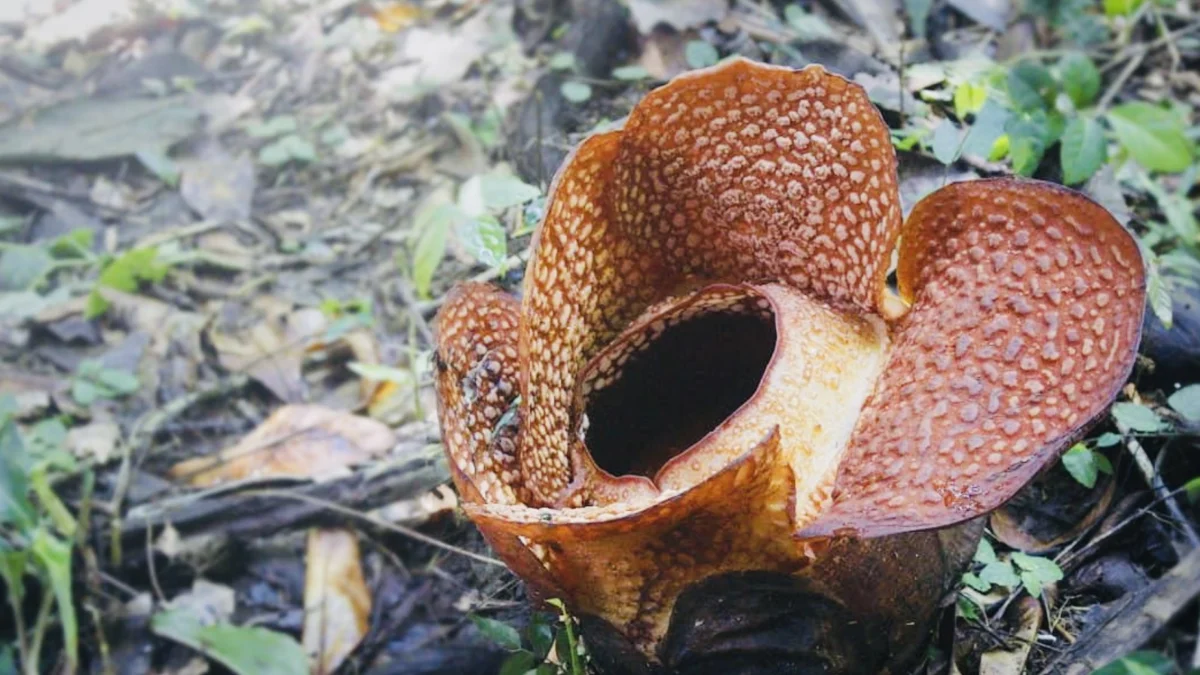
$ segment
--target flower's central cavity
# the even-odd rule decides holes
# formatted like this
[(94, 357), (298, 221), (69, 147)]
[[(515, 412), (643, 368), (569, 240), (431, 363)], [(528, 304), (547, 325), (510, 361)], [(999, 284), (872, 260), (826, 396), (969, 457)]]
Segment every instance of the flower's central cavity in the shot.
[(647, 340), (632, 352), (603, 387), (591, 393), (585, 405), (589, 424), (584, 439), (597, 466), (615, 476), (635, 474), (653, 478), (662, 466), (714, 430), (754, 394), (775, 350), (777, 338), (774, 319), (768, 312), (749, 312), (738, 306), (684, 318), (668, 325), (660, 321), (648, 325), (643, 333)]

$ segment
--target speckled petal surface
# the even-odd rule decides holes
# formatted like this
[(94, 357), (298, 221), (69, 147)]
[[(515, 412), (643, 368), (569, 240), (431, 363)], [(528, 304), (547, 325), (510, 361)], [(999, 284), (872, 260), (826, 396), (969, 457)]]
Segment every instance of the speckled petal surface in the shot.
[(913, 307), (895, 328), (895, 346), (869, 404), (860, 419), (837, 480), (833, 507), (802, 533), (808, 537), (840, 533), (873, 536), (949, 525), (988, 512), (1006, 501), (1105, 411), (1132, 369), (1144, 311), (1144, 267), (1136, 241), (1106, 210), (1077, 193), (1046, 182), (993, 179), (948, 185), (925, 198), (914, 209), (905, 226), (897, 274), (902, 295)]
[(650, 93), (632, 112), (623, 130), (590, 137), (569, 157), (551, 187), (547, 214), (535, 238), (522, 307), (520, 333), (524, 410), (520, 464), (529, 491), (538, 505), (580, 505), (569, 489), (577, 477), (572, 455), (570, 402), (582, 367), (630, 321), (655, 302), (707, 282), (784, 281), (819, 300), (873, 312), (882, 300), (884, 278), (901, 222), (894, 155), (887, 127), (861, 88), (816, 66), (798, 71), (737, 60), (685, 75)]

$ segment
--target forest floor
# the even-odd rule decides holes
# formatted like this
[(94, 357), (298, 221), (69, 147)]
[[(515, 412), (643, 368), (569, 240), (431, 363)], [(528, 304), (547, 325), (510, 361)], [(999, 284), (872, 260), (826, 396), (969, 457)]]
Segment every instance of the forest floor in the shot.
[(1200, 185), (1200, 9), (1185, 0), (799, 0), (412, 0), (83, 0), (40, 3), (17, 0), (0, 10), (0, 603), (0, 673), (300, 673), (421, 673), (570, 672), (551, 646), (562, 621), (529, 613), (521, 583), (497, 560), (459, 508), (442, 455), (431, 383), (432, 321), (449, 286), (473, 277), (517, 289), (550, 179), (572, 145), (621, 119), (644, 93), (677, 74), (735, 55), (797, 67), (816, 62), (865, 86), (892, 128), (906, 209), (944, 182), (1015, 173), (1071, 185), (1097, 199), (1139, 235), (1153, 267), (1142, 357), (1114, 413), (989, 522), (988, 540), (936, 631), (919, 673), (1042, 673), (1104, 653), (1114, 673), (1184, 673), (1200, 667), (1200, 559), (1200, 441)]

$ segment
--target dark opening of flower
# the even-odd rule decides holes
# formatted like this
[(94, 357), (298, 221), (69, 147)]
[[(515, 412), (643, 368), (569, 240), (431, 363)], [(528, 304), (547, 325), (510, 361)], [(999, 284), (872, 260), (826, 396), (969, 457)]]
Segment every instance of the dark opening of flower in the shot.
[[(902, 224), (895, 159), (887, 128), (861, 88), (816, 66), (797, 71), (738, 60), (680, 77), (645, 97), (619, 131), (591, 136), (568, 159), (553, 183), (520, 300), (487, 285), (465, 284), (453, 291), (438, 320), (439, 407), (448, 455), (470, 516), (535, 596), (561, 598), (596, 625), (599, 644), (617, 644), (645, 661), (676, 668), (755, 649), (782, 659), (816, 659), (832, 668), (875, 668), (911, 653), (952, 569), (973, 552), (968, 525), (1009, 499), (1106, 409), (1132, 368), (1144, 306), (1144, 270), (1136, 241), (1102, 208), (1074, 191), (1032, 180), (994, 179), (947, 185), (924, 198)], [(879, 655), (831, 656), (830, 637), (792, 643), (769, 637), (771, 621), (724, 624), (706, 602), (742, 608), (773, 580), (795, 597), (819, 597), (808, 614), (859, 626), (882, 646)], [(898, 299), (884, 283), (898, 242)]]

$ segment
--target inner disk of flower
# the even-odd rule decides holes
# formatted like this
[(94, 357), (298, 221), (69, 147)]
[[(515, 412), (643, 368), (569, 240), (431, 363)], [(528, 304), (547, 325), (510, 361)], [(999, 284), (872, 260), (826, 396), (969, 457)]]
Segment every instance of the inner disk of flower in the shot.
[(586, 400), (587, 428), (585, 442), (597, 466), (615, 476), (638, 475), (652, 478), (666, 462), (683, 452), (720, 425), (753, 396), (776, 348), (777, 338), (774, 317), (762, 307), (739, 304), (702, 311), (653, 322), (645, 327), (643, 343), (630, 353), (615, 356), (611, 377), (602, 379)]

